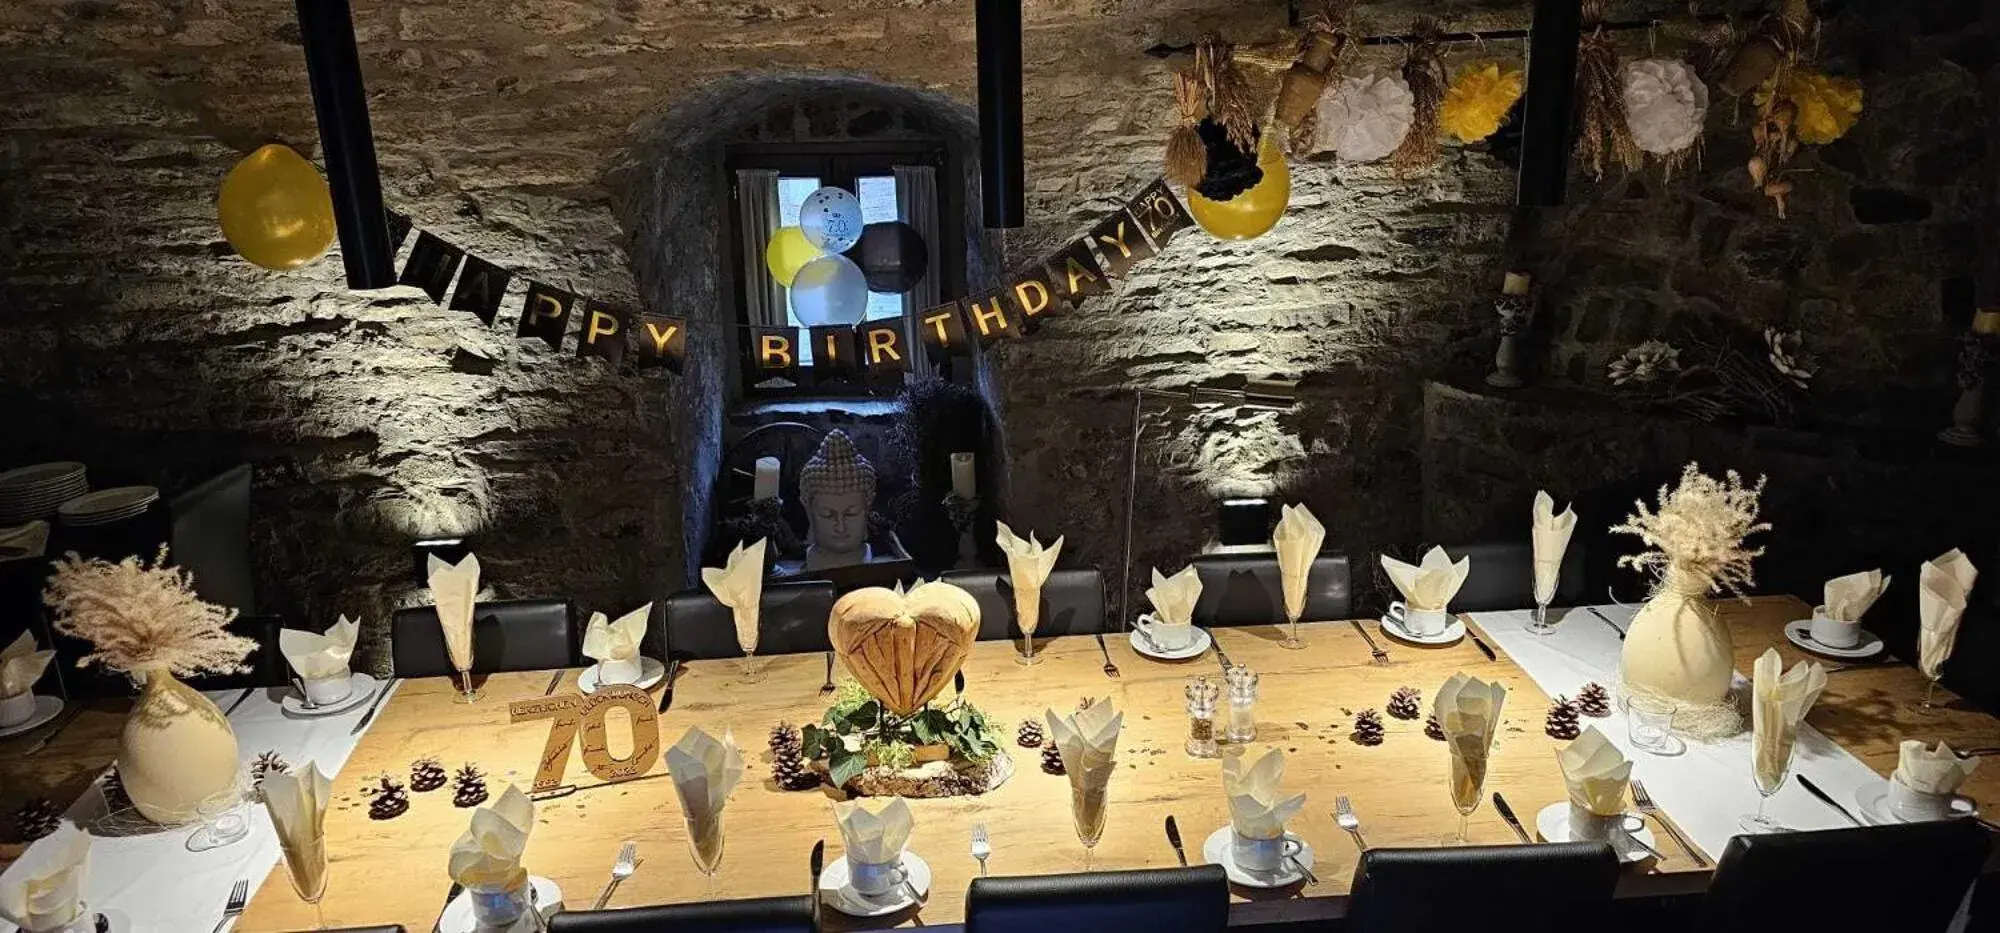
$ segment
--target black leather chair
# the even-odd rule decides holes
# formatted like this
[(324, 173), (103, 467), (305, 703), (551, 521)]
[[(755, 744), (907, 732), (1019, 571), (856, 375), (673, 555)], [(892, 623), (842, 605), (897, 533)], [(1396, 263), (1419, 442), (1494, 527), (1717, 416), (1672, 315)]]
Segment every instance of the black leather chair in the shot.
[(708, 902), (594, 911), (564, 911), (555, 915), (549, 925), (550, 933), (813, 933), (812, 897), (798, 896)]
[[(787, 583), (766, 583), (761, 595), (757, 652), (761, 655), (819, 652), (832, 649), (826, 626), (836, 597), (834, 584), (825, 580)], [(720, 603), (707, 589), (693, 589), (673, 595), (664, 602), (665, 649), (670, 656), (693, 660), (741, 657), (731, 608)]]
[(1490, 928), (1497, 921), (1511, 932), (1604, 930), (1620, 871), (1617, 858), (1605, 843), (1561, 843), (1537, 845), (1392, 849), (1369, 849), (1361, 858), (1353, 886), (1345, 929), (1351, 933), (1448, 933), (1456, 930)]
[[(1449, 608), (1455, 612), (1480, 612), (1532, 608), (1534, 604), (1534, 560), (1531, 540), (1525, 536), (1518, 541), (1476, 543), (1464, 545), (1444, 545), (1444, 549), (1453, 561), (1469, 557), (1470, 565), (1465, 582), (1452, 600)], [(1562, 570), (1552, 606), (1572, 606), (1585, 602), (1585, 575), (1586, 555), (1580, 542), (1573, 540), (1564, 555)]]
[(968, 892), (964, 933), (1104, 933), (1108, 931), (1143, 931), (1147, 933), (1219, 933), (1227, 928), (1230, 896), (1226, 876), (1221, 866), (1207, 865), (1198, 867), (1034, 876), (974, 878)]
[[(1054, 569), (1042, 589), (1040, 619), (1037, 625), (1037, 637), (1079, 634), (1096, 634), (1106, 630), (1105, 592), (1101, 574), (1096, 568)], [(1009, 574), (988, 570), (948, 571), (941, 579), (964, 589), (973, 596), (982, 611), (978, 640), (1008, 639), (1015, 635), (1014, 591)]]
[(248, 613), (256, 610), (249, 530), (252, 467), (242, 464), (172, 498), (170, 561), (191, 572), (196, 592), (205, 600)]
[[(1242, 554), (1214, 554), (1199, 556), (1193, 562), (1203, 587), (1193, 614), (1194, 623), (1205, 626), (1231, 626), (1277, 624), (1285, 622), (1282, 580), (1274, 552)], [(1322, 553), (1315, 559), (1308, 577), (1308, 588), (1303, 621), (1343, 620), (1352, 617), (1351, 569), (1346, 555)]]
[[(474, 673), (488, 673), (551, 669), (577, 666), (580, 641), (568, 600), (541, 599), (478, 603), (474, 612)], [(397, 677), (447, 676), (454, 673), (435, 607), (422, 607), (396, 611), (392, 621), (393, 668)]]
[[(1985, 830), (1971, 819), (1734, 837), (1724, 851), (1698, 914), (1697, 930), (1707, 933), (1783, 930), (1894, 930), (1898, 933), (1935, 933), (1946, 930), (1984, 863), (1991, 844)], [(1851, 896), (1839, 896), (1842, 882), (1852, 885)]]

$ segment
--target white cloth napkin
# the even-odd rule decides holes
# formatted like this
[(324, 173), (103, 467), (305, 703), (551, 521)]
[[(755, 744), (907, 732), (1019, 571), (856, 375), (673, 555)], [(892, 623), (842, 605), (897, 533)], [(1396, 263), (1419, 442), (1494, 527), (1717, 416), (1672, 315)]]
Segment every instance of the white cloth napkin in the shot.
[(1145, 596), (1154, 609), (1154, 620), (1160, 624), (1175, 625), (1191, 624), (1193, 610), (1199, 599), (1202, 587), (1196, 568), (1190, 565), (1171, 577), (1163, 576), (1156, 567), (1152, 569), (1153, 585), (1145, 591)]
[(1272, 543), (1277, 555), (1288, 622), (1303, 617), (1310, 569), (1322, 546), (1326, 533), (1324, 526), (1304, 505), (1283, 505), (1281, 509), (1281, 517), (1273, 533)]
[(1567, 504), (1561, 513), (1555, 513), (1553, 498), (1544, 491), (1538, 491), (1534, 503), (1532, 521), (1532, 542), (1534, 565), (1534, 596), (1538, 606), (1548, 606), (1553, 600), (1559, 583), (1563, 559), (1577, 521), (1572, 507)]
[(1389, 577), (1412, 609), (1434, 611), (1445, 610), (1450, 600), (1460, 588), (1469, 572), (1469, 556), (1453, 563), (1442, 547), (1434, 546), (1424, 556), (1420, 565), (1414, 566), (1386, 555), (1381, 555), (1381, 563)]
[(653, 604), (649, 602), (611, 622), (603, 612), (593, 613), (585, 632), (581, 650), (584, 655), (598, 661), (629, 661), (638, 655), (646, 633)]
[(47, 521), (37, 520), (22, 525), (0, 530), (0, 562), (25, 559), (38, 559), (45, 555), (50, 526)]
[(43, 933), (60, 929), (78, 918), (84, 907), (82, 895), (88, 875), (90, 836), (74, 824), (64, 820), (54, 833), (32, 844), (8, 872), (9, 880), (0, 886), (0, 916), (20, 927), (26, 933)]
[(708, 823), (719, 817), (733, 788), (740, 779), (744, 769), (742, 757), (729, 734), (719, 741), (698, 727), (692, 727), (664, 755), (686, 818), (697, 823)]
[(1907, 787), (1923, 793), (1938, 794), (1954, 794), (1979, 764), (1978, 758), (1960, 758), (1944, 741), (1928, 749), (1920, 740), (1904, 740), (1899, 747), (1899, 765), (1892, 776)]
[(1942, 668), (1952, 653), (1958, 628), (1978, 572), (1961, 550), (1955, 548), (1936, 559), (1925, 563), (1920, 568), (1919, 641), (1920, 665), (1925, 674), (1934, 680), (1942, 676)]
[(1614, 816), (1623, 812), (1626, 790), (1633, 763), (1597, 729), (1593, 726), (1586, 729), (1577, 739), (1558, 751), (1558, 762), (1564, 776), (1570, 801), (1574, 805), (1598, 816)]
[(1786, 772), (1800, 724), (1825, 686), (1827, 674), (1817, 662), (1801, 662), (1788, 671), (1783, 671), (1782, 660), (1775, 648), (1770, 648), (1754, 663), (1752, 686), (1753, 766), (1765, 786), (1775, 785)]
[(703, 583), (722, 604), (731, 607), (739, 644), (746, 656), (754, 654), (758, 642), (760, 607), (767, 539), (761, 539), (747, 546), (740, 543), (727, 556), (725, 566), (721, 568), (703, 568), (701, 572)]
[(328, 862), (324, 844), (324, 819), (331, 798), (330, 782), (313, 761), (307, 761), (303, 767), (291, 771), (267, 773), (262, 783), (263, 799), (287, 864), (304, 890), (322, 890)]
[(453, 880), (468, 887), (475, 885), (510, 890), (527, 881), (527, 873), (521, 862), (534, 822), (533, 801), (516, 786), (510, 785), (495, 804), (475, 810), (466, 831), (451, 846), (448, 871)]
[(14, 697), (28, 692), (39, 679), (56, 653), (52, 650), (37, 651), (33, 634), (24, 630), (15, 641), (0, 652), (0, 697)]
[(1828, 618), (1844, 622), (1858, 622), (1889, 585), (1892, 579), (1877, 569), (1847, 575), (1828, 580), (1823, 586), (1823, 604)]
[(453, 666), (462, 671), (469, 671), (473, 663), (473, 636), (472, 629), (480, 580), (480, 566), (476, 555), (469, 554), (455, 566), (435, 556), (429, 556), (427, 564), (428, 582)]
[(1027, 540), (1020, 539), (1004, 522), (997, 522), (996, 542), (1006, 556), (1014, 595), (1017, 623), (1024, 634), (1032, 635), (1038, 626), (1041, 590), (1055, 565), (1063, 546), (1064, 538), (1060, 536), (1049, 546), (1041, 545), (1032, 531)]
[(1506, 690), (1497, 683), (1489, 684), (1461, 673), (1453, 674), (1439, 690), (1435, 699), (1435, 711), (1444, 734), (1448, 751), (1455, 763), (1452, 773), (1452, 797), (1456, 801), (1472, 797), (1483, 787), (1493, 739), (1500, 723)]
[(1052, 708), (1044, 711), (1051, 735), (1072, 785), (1102, 793), (1115, 766), (1115, 756), (1123, 718), (1109, 697), (1097, 700), (1088, 707), (1072, 714), (1059, 715)]
[(350, 661), (358, 636), (358, 622), (341, 614), (336, 623), (322, 634), (290, 629), (283, 629), (279, 635), (280, 651), (301, 680), (317, 681), (350, 676)]
[(1306, 794), (1284, 795), (1279, 788), (1286, 762), (1282, 750), (1272, 748), (1254, 763), (1246, 766), (1242, 755), (1226, 757), (1222, 769), (1222, 782), (1228, 800), (1232, 825), (1239, 835), (1252, 839), (1274, 839), (1282, 837), (1287, 821), (1305, 806)]
[(885, 804), (869, 802), (865, 799), (835, 804), (836, 820), (842, 836), (844, 849), (849, 861), (875, 865), (894, 863), (899, 860), (913, 828), (913, 817), (906, 801), (900, 797), (894, 797)]

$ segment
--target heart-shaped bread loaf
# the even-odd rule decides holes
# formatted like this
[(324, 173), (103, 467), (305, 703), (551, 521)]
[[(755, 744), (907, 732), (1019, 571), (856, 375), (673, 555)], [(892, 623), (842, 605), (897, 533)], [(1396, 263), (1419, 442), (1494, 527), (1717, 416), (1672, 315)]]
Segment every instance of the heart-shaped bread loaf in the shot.
[(893, 715), (906, 718), (942, 691), (962, 667), (980, 627), (980, 612), (977, 603), (967, 591), (946, 582), (922, 583), (906, 593), (879, 587), (859, 589), (842, 596), (832, 608), (828, 628), (831, 644), (846, 670)]

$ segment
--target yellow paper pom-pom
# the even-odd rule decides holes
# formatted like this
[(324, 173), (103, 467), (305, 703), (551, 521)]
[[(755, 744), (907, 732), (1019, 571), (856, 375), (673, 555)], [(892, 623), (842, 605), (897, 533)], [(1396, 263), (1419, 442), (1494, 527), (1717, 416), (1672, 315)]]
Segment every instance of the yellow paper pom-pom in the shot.
[[(1783, 98), (1794, 106), (1793, 132), (1799, 142), (1811, 145), (1823, 145), (1841, 138), (1855, 125), (1863, 108), (1863, 88), (1856, 80), (1796, 69), (1784, 76), (1780, 90)], [(1768, 90), (1758, 97), (1768, 97)]]
[(1469, 65), (1460, 70), (1446, 91), (1440, 109), (1440, 125), (1442, 130), (1463, 143), (1478, 142), (1497, 131), (1508, 112), (1523, 92), (1523, 72), (1516, 68), (1489, 62)]

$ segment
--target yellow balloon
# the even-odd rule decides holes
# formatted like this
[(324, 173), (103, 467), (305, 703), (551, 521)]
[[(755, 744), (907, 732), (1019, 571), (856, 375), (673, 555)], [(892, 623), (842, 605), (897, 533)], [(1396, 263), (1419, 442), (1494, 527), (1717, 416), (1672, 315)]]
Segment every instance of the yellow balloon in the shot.
[(223, 234), (230, 244), (247, 260), (263, 268), (282, 271), (297, 268), (321, 256), (332, 243), (336, 230), (329, 188), (314, 166), (297, 152), (280, 144), (266, 144), (238, 163), (225, 178), (216, 201)]
[(1267, 128), (1262, 135), (1257, 163), (1265, 174), (1259, 183), (1228, 201), (1217, 201), (1204, 197), (1191, 187), (1185, 192), (1189, 211), (1200, 226), (1218, 239), (1245, 240), (1260, 236), (1276, 225), (1285, 212), (1289, 201), (1290, 183), (1288, 167), (1276, 141), (1276, 133)]
[(813, 260), (821, 257), (825, 253), (809, 241), (799, 226), (785, 226), (773, 235), (768, 244), (765, 257), (767, 267), (774, 279), (782, 286), (790, 289), (800, 269)]

